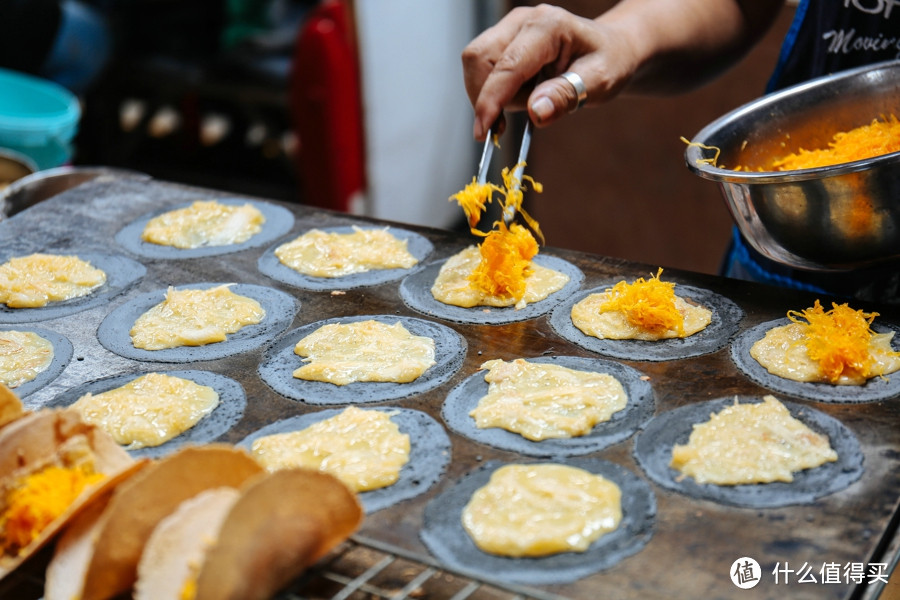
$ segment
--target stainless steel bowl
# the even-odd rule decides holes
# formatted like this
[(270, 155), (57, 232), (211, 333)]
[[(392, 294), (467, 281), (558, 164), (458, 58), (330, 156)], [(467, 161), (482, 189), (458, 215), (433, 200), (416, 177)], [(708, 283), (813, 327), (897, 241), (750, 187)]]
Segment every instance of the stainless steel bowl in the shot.
[[(820, 271), (835, 271), (868, 267), (900, 260), (900, 152), (833, 166), (782, 172), (771, 171), (771, 161), (800, 149), (825, 148), (835, 133), (870, 123), (874, 119), (893, 114), (900, 118), (900, 61), (892, 61), (819, 78), (760, 98), (727, 114), (706, 126), (691, 141), (720, 150), (715, 166), (707, 162), (716, 152), (691, 144), (684, 153), (688, 167), (699, 176), (718, 182), (734, 221), (750, 244), (766, 257), (795, 268)], [(751, 171), (733, 171), (737, 165)]]
[(0, 219), (10, 217), (55, 195), (84, 183), (98, 179), (131, 178), (150, 179), (149, 175), (132, 170), (107, 167), (79, 166), (64, 166), (35, 172), (17, 180), (4, 189), (0, 190)]
[(10, 185), (16, 181), (37, 171), (37, 165), (28, 157), (20, 153), (4, 148), (0, 148), (0, 195)]

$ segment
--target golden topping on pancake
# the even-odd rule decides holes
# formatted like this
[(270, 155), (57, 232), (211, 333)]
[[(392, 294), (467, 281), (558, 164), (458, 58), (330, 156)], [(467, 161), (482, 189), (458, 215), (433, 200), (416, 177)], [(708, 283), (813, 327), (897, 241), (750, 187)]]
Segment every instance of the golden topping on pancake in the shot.
[(256, 300), (230, 292), (229, 285), (221, 285), (207, 289), (177, 289), (169, 287), (164, 301), (158, 304), (139, 317), (129, 332), (135, 349), (157, 350), (185, 346), (196, 346), (225, 341), (228, 334), (235, 333), (245, 326), (260, 323), (266, 312)]
[(733, 485), (793, 481), (793, 473), (838, 460), (837, 454), (831, 447), (827, 436), (814, 432), (802, 422), (792, 416), (786, 407), (772, 396), (766, 396), (761, 403), (734, 404), (710, 416), (709, 421), (694, 425), (688, 444), (673, 446), (671, 467), (701, 484)]
[(26, 256), (12, 258), (0, 266), (0, 302), (11, 308), (33, 308), (42, 307), (52, 302), (58, 302), (88, 295), (105, 283), (107, 274), (75, 256), (54, 255), (38, 253)]
[(480, 368), (489, 370), (484, 379), (489, 383), (488, 394), (479, 400), (478, 406), (470, 413), (479, 428), (499, 427), (519, 434), (532, 441), (554, 438), (567, 438), (585, 435), (598, 423), (608, 421), (614, 413), (626, 408), (627, 396), (620, 382), (608, 374), (575, 370), (558, 365), (529, 362), (520, 358), (508, 363), (498, 359), (485, 362)]
[(435, 299), (446, 304), (469, 308), (477, 306), (505, 307), (510, 306), (520, 308), (544, 299), (564, 287), (569, 280), (568, 275), (542, 266), (531, 263), (524, 281), (525, 287), (521, 298), (517, 300), (511, 296), (491, 296), (476, 288), (470, 278), (482, 260), (478, 247), (470, 246), (447, 260), (442, 267), (430, 291)]
[(72, 407), (80, 412), (84, 421), (97, 426), (109, 433), (117, 443), (131, 449), (157, 446), (185, 432), (213, 411), (219, 405), (219, 395), (213, 388), (198, 384), (190, 380), (160, 373), (149, 373), (135, 379), (123, 386), (97, 394), (88, 394), (78, 399)]
[(881, 334), (873, 332), (870, 325), (878, 314), (854, 310), (846, 304), (832, 304), (833, 309), (826, 312), (817, 299), (814, 306), (799, 312), (789, 310), (788, 317), (793, 323), (767, 331), (764, 337), (751, 347), (750, 355), (770, 372), (776, 375), (801, 382), (825, 382), (838, 385), (861, 385), (871, 378), (900, 370), (900, 354), (892, 349), (893, 332)]
[(591, 294), (573, 306), (571, 314), (573, 324), (585, 334), (602, 339), (634, 339), (650, 341), (665, 339), (687, 337), (704, 329), (711, 322), (712, 312), (704, 307), (691, 304), (674, 293), (674, 283), (660, 281), (661, 269), (650, 279), (639, 278), (630, 284), (622, 280), (609, 289), (599, 294)]
[(364, 410), (351, 406), (337, 415), (314, 424), (300, 431), (271, 435), (257, 439), (252, 443), (251, 454), (269, 471), (288, 468), (303, 467), (315, 469), (334, 475), (354, 491), (361, 492), (386, 487), (396, 482), (403, 467), (409, 460), (410, 445), (409, 436), (400, 432), (398, 427), (384, 411)]
[(536, 465), (508, 465), (495, 470), (488, 484), (476, 491), (463, 511), (462, 524), (479, 549), (492, 554), (514, 557), (536, 557), (565, 552), (584, 552), (595, 540), (617, 528), (622, 518), (620, 489), (616, 484), (602, 477), (581, 469), (557, 464), (540, 464)]
[(207, 246), (221, 246), (245, 242), (261, 230), (265, 220), (264, 216), (256, 207), (248, 203), (240, 206), (224, 204), (214, 201), (196, 201), (188, 207), (173, 210), (162, 214), (150, 220), (145, 227), (141, 237), (145, 242), (185, 249)]
[(523, 298), (527, 286), (526, 280), (532, 273), (531, 259), (538, 253), (538, 244), (529, 230), (515, 223), (508, 228), (502, 221), (496, 229), (488, 233), (479, 248), (481, 259), (468, 278), (474, 287), (487, 297), (510, 298), (518, 302)]
[(324, 325), (297, 343), (293, 352), (303, 357), (305, 364), (293, 372), (293, 376), (300, 379), (326, 382), (341, 385), (359, 381), (407, 383), (416, 379), (435, 363), (435, 341), (425, 336), (414, 336), (400, 322), (390, 325), (373, 320), (349, 323), (332, 323)]
[(0, 332), (0, 382), (11, 388), (15, 388), (34, 379), (52, 363), (54, 352), (52, 343), (34, 332), (24, 331), (7, 330)]
[[(505, 168), (502, 173), (504, 188), (489, 183), (479, 184), (475, 178), (461, 191), (450, 197), (462, 207), (469, 223), (471, 232), (486, 239), (477, 247), (478, 255), (459, 260), (465, 265), (450, 264), (454, 257), (444, 265), (431, 292), (438, 301), (467, 308), (475, 306), (514, 306), (520, 309), (527, 304), (544, 298), (566, 284), (568, 276), (554, 272), (559, 286), (534, 299), (530, 299), (529, 281), (537, 268), (530, 262), (538, 252), (538, 243), (532, 234), (532, 230), (543, 240), (538, 223), (523, 210), (523, 182), (516, 178), (515, 169)], [(514, 223), (509, 226), (505, 220), (496, 220), (491, 231), (484, 233), (476, 229), (483, 210), (492, 200), (494, 192), (498, 192), (502, 198), (503, 215), (522, 216), (530, 228)], [(525, 175), (537, 193), (542, 191), (542, 185)], [(542, 272), (541, 279), (549, 279)], [(457, 255), (469, 253), (468, 249)]]
[(419, 262), (407, 249), (407, 240), (400, 240), (385, 229), (362, 229), (354, 227), (353, 233), (326, 232), (314, 229), (276, 248), (275, 255), (284, 265), (303, 274), (316, 277), (340, 277), (352, 274), (381, 269), (410, 268)]

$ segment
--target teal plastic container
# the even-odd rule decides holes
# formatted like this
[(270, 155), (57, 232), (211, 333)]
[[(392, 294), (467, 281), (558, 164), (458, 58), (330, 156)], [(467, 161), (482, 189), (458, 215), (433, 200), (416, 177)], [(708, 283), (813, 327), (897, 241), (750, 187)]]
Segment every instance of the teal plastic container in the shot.
[(72, 158), (72, 141), (77, 131), (81, 115), (80, 105), (74, 94), (56, 83), (15, 71), (0, 68), (0, 147), (8, 148), (30, 157), (41, 170), (67, 164)]

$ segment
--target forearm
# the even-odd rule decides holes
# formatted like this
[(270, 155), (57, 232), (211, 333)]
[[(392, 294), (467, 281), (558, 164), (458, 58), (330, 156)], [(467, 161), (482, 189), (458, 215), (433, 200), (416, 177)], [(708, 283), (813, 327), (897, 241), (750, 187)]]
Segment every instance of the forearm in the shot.
[(594, 20), (599, 26), (607, 28), (630, 49), (634, 63), (634, 72), (622, 91), (645, 93), (674, 93), (693, 88), (713, 78), (743, 57), (766, 31), (776, 16), (784, 0), (624, 0)]
[(572, 71), (584, 82), (588, 105), (600, 105), (624, 91), (646, 93), (673, 93), (695, 87), (716, 75), (738, 60), (763, 34), (772, 22), (784, 0), (623, 0), (594, 20), (577, 16), (556, 6), (543, 4), (532, 8), (516, 8), (469, 44), (462, 55), (466, 88), (475, 111), (474, 136), (483, 139), (487, 129), (497, 122), (501, 128), (504, 109), (527, 108), (534, 123), (541, 128), (559, 119), (579, 105), (575, 86), (558, 75)]

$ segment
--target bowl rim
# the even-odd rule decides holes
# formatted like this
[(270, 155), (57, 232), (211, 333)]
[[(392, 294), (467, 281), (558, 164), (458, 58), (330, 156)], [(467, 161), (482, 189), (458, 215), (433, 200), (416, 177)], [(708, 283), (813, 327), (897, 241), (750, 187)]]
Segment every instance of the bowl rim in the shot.
[(36, 162), (30, 157), (25, 154), (12, 149), (0, 146), (0, 158), (12, 161), (18, 163), (30, 171), (26, 176), (30, 176), (39, 170)]
[(819, 77), (767, 94), (733, 109), (708, 124), (692, 137), (685, 150), (685, 160), (688, 168), (700, 177), (720, 182), (733, 183), (784, 183), (819, 179), (868, 170), (874, 167), (900, 162), (900, 151), (834, 165), (784, 171), (739, 171), (718, 167), (708, 162), (713, 156), (705, 156), (703, 152), (713, 148), (704, 142), (728, 124), (739, 120), (749, 113), (764, 110), (768, 107), (776, 104), (786, 97), (806, 93), (810, 90), (877, 71), (900, 69), (900, 58), (845, 70)]

